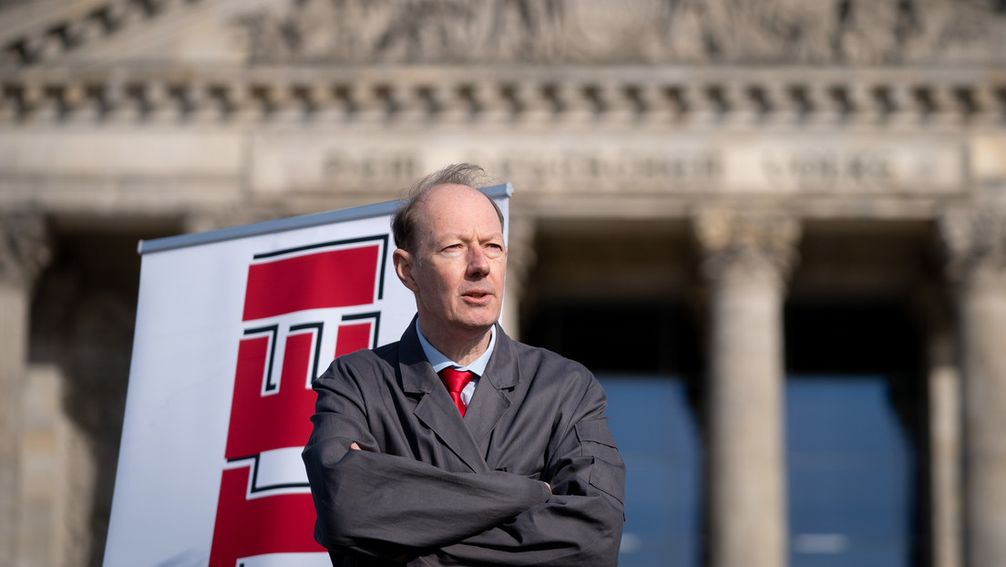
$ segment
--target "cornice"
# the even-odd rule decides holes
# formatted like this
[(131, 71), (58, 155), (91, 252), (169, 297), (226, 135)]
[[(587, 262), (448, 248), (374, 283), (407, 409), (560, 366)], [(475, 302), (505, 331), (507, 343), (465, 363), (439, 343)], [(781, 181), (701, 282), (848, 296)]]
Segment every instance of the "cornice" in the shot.
[(807, 123), (928, 124), (945, 122), (1000, 127), (1006, 122), (1006, 70), (980, 68), (718, 67), (651, 66), (647, 67), (567, 66), (431, 67), (332, 67), (203, 68), (158, 66), (78, 68), (43, 66), (28, 69), (0, 67), (0, 122), (122, 121), (139, 122), (157, 120), (225, 122), (303, 120), (342, 123), (541, 121), (579, 123), (653, 121), (714, 123), (793, 124)]

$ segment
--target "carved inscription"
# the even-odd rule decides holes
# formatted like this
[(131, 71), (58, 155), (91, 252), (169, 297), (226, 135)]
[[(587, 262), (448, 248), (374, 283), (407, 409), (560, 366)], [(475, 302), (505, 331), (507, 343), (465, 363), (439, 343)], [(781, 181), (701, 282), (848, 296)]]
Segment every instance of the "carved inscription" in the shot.
[(804, 187), (814, 187), (828, 189), (844, 186), (858, 188), (892, 183), (894, 179), (894, 166), (889, 152), (846, 152), (809, 149), (793, 151), (787, 154), (767, 153), (762, 160), (762, 170), (768, 183), (787, 185), (795, 184)]
[[(900, 194), (909, 193), (943, 193), (963, 190), (963, 153), (957, 145), (947, 143), (915, 144), (868, 142), (859, 144), (828, 143), (817, 146), (810, 144), (789, 144), (765, 147), (754, 151), (736, 151), (730, 160), (732, 168), (726, 187), (744, 191), (798, 193)], [(749, 165), (746, 169), (741, 164)]]
[(300, 140), (298, 144), (264, 147), (256, 158), (262, 173), (255, 181), (256, 190), (274, 192), (296, 191), (345, 192), (397, 191), (425, 173), (450, 162), (467, 161), (480, 164), (498, 181), (509, 181), (526, 191), (554, 193), (803, 194), (879, 195), (884, 194), (946, 194), (966, 189), (963, 147), (948, 141), (860, 140), (775, 140), (756, 144), (728, 140), (714, 145), (677, 140), (673, 142), (631, 140), (631, 144), (568, 147), (509, 142), (475, 149), (449, 145), (432, 147), (406, 145), (396, 148), (368, 146), (345, 148)]
[(576, 192), (593, 189), (604, 190), (618, 189), (625, 192), (699, 189), (720, 183), (723, 173), (722, 155), (718, 152), (701, 150), (686, 150), (663, 153), (648, 153), (589, 151), (567, 151), (555, 153), (544, 152), (501, 154), (472, 159), (481, 163), (497, 177), (543, 189)]
[(336, 185), (341, 184), (351, 186), (366, 184), (407, 183), (423, 174), (417, 156), (409, 152), (401, 152), (385, 154), (359, 155), (338, 151), (332, 151), (325, 155), (323, 162), (323, 178), (331, 181)]

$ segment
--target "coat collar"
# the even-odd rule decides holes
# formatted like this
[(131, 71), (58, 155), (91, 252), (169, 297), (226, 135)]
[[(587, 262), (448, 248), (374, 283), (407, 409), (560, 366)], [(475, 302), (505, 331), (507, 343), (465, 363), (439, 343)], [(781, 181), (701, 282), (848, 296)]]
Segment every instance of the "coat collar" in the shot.
[(418, 339), (414, 318), (404, 332), (399, 345), (399, 359), (403, 392), (421, 396), (413, 412), (417, 418), (434, 432), (460, 458), (475, 472), (485, 472), (489, 470), (486, 459), (492, 432), (511, 404), (510, 395), (521, 379), (512, 341), (497, 325), (497, 342), (489, 363), (463, 418), (458, 412), (446, 390), (426, 359)]
[(418, 339), (414, 317), (402, 335), (399, 346), (399, 362), (401, 366), (402, 387), (404, 392), (415, 394), (425, 394), (431, 392), (436, 387), (440, 387), (441, 383), (426, 358)]

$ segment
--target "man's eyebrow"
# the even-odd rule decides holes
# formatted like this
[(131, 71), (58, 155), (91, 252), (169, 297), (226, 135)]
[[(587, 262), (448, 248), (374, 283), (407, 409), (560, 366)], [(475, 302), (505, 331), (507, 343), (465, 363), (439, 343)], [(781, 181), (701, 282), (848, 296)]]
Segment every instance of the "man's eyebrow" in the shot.
[[(439, 241), (439, 240), (460, 239), (464, 240), (472, 237), (471, 233), (459, 232), (453, 232), (451, 233), (443, 234), (438, 237), (434, 235), (433, 239)], [(498, 231), (489, 233), (479, 236), (479, 240), (487, 240), (496, 238), (503, 239), (503, 233)]]

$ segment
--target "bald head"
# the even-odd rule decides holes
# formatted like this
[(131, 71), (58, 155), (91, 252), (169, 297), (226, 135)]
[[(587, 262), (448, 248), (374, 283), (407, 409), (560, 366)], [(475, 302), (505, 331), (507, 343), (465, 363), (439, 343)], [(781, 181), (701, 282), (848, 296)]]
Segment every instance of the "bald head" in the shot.
[[(419, 217), (420, 207), (434, 189), (447, 186), (462, 186), (477, 194), (493, 208), (498, 219), (501, 231), (504, 223), (502, 212), (493, 200), (473, 188), (487, 183), (489, 179), (481, 167), (473, 164), (462, 163), (450, 165), (421, 179), (410, 189), (407, 201), (395, 214), (392, 220), (392, 232), (397, 247), (411, 252), (415, 252), (417, 231), (421, 230)], [(439, 207), (444, 203), (434, 202), (433, 207)], [(449, 200), (445, 205), (451, 207)]]
[(491, 226), (494, 232), (503, 233), (503, 222), (502, 215), (495, 203), (483, 193), (469, 186), (458, 184), (442, 184), (431, 187), (416, 198), (413, 217), (415, 221), (412, 232), (409, 251), (413, 251), (438, 230), (459, 222), (481, 218), (483, 227)]

